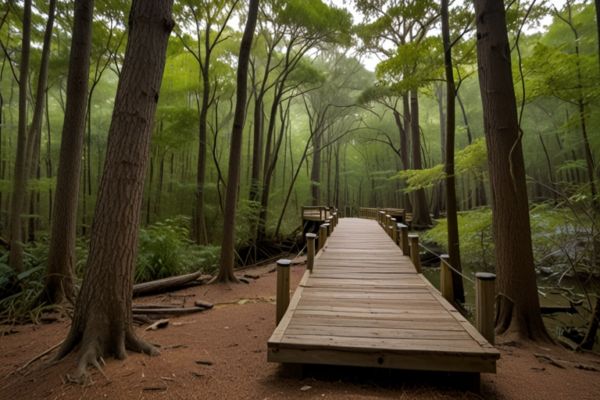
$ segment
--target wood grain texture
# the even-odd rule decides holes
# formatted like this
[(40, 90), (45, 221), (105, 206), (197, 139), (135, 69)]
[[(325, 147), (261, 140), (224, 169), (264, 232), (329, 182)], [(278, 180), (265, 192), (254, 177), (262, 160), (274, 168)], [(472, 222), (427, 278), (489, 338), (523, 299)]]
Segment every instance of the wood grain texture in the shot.
[(269, 341), (268, 361), (310, 363), (467, 372), (495, 372), (499, 353), (440, 294), (421, 274), (417, 273), (415, 267), (377, 221), (369, 219), (344, 218), (339, 220), (339, 224), (315, 258), (313, 272), (304, 276), (281, 323)]

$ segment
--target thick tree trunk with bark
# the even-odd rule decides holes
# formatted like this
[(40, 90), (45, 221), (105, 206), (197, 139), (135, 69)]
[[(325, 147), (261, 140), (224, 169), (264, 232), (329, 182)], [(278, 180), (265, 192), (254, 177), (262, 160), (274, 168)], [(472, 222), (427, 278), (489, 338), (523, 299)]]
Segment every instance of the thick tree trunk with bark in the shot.
[(135, 265), (138, 245), (143, 193), (150, 148), (150, 142), (164, 66), (169, 35), (174, 25), (172, 17), (173, 0), (152, 1), (134, 0), (129, 17), (129, 35), (124, 62), (118, 86), (111, 126), (109, 132), (106, 159), (95, 212), (90, 244), (89, 257), (80, 294), (76, 306), (71, 329), (56, 357), (61, 359), (80, 343), (78, 377), (87, 376), (86, 367), (91, 364), (99, 368), (98, 359), (112, 355), (121, 360), (127, 357), (126, 349), (153, 355), (160, 354), (156, 348), (135, 334), (132, 323), (132, 295)]
[[(412, 169), (418, 170), (422, 169), (420, 132), (419, 125), (419, 114), (418, 95), (416, 90), (411, 92), (411, 139), (412, 161)], [(430, 226), (433, 224), (429, 211), (426, 195), (424, 189), (420, 189), (415, 191), (413, 206), (412, 226), (416, 228), (422, 228)]]
[(79, 192), (82, 154), (86, 117), (86, 111), (91, 45), (93, 10), (93, 0), (76, 0), (75, 5), (74, 26), (67, 83), (67, 97), (59, 160), (51, 237), (48, 259), (45, 274), (45, 284), (41, 299), (51, 304), (59, 303), (64, 297), (72, 299), (74, 290), (77, 211)]
[[(446, 178), (446, 199), (448, 242), (448, 253), (450, 257), (450, 263), (455, 270), (462, 272), (457, 215), (456, 194), (456, 183), (454, 172), (455, 130), (456, 123), (455, 116), (455, 103), (456, 91), (453, 73), (451, 50), (448, 9), (449, 5), (449, 0), (442, 0), (441, 14), (442, 26), (442, 34), (445, 52), (444, 56), (445, 62), (446, 85), (447, 89), (446, 114), (447, 121), (446, 126), (445, 166)], [(452, 273), (454, 299), (464, 304), (465, 298), (462, 277), (456, 273)]]
[(250, 0), (248, 15), (239, 53), (237, 77), (236, 104), (231, 140), (227, 188), (224, 215), (224, 221), (219, 273), (212, 282), (239, 282), (234, 274), (235, 246), (235, 223), (240, 177), (243, 132), (246, 108), (248, 68), (250, 54), (258, 13), (259, 0)]
[(494, 259), (498, 278), (497, 282), (496, 333), (509, 340), (530, 340), (542, 342), (552, 342), (541, 318), (533, 256), (524, 163), (521, 142), (522, 132), (519, 127), (511, 67), (510, 46), (508, 40), (503, 0), (476, 0), (477, 49), (480, 87), (484, 113), (484, 127), (487, 145), (493, 216)]
[(29, 78), (31, 29), (31, 0), (25, 0), (24, 4), (23, 19), (22, 40), (19, 81), (19, 108), (17, 150), (15, 162), (13, 188), (12, 204), (10, 220), (11, 228), (10, 254), (9, 265), (15, 272), (19, 272), (23, 271), (22, 225), (21, 214), (26, 192), (27, 164), (26, 156), (27, 138), (27, 91)]

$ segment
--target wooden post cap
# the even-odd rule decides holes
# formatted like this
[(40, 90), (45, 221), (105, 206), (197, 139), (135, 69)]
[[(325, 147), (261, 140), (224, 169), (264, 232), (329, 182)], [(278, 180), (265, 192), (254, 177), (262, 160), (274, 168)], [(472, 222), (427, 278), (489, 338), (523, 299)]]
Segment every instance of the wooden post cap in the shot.
[(419, 235), (417, 234), (409, 234), (408, 237), (412, 239), (418, 239)]
[(397, 223), (397, 227), (401, 229), (404, 228), (408, 228), (407, 225), (406, 225), (402, 223)]
[(322, 224), (321, 227), (327, 227), (325, 228), (329, 227), (330, 224), (328, 223), (324, 223), (326, 224)]
[(481, 272), (479, 272), (475, 274), (476, 278), (481, 280), (488, 281), (492, 281), (496, 279), (496, 275), (491, 273)]
[(292, 260), (286, 259), (281, 259), (277, 261), (277, 266), (282, 267), (290, 267), (291, 265)]
[(317, 234), (313, 233), (306, 233), (306, 238), (309, 239), (315, 239), (317, 236)]
[(441, 253), (440, 258), (444, 259), (448, 259), (451, 257), (447, 254), (442, 254)]

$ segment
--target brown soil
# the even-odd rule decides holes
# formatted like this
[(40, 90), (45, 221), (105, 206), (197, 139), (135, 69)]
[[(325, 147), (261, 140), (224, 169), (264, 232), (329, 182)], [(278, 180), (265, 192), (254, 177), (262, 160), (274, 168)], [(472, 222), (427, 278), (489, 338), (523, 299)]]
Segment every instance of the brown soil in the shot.
[[(106, 360), (105, 371), (110, 380), (103, 377), (98, 371), (90, 369), (94, 384), (88, 387), (70, 383), (67, 376), (75, 374), (77, 353), (72, 353), (59, 363), (49, 363), (56, 351), (16, 373), (16, 370), (34, 357), (63, 340), (69, 329), (69, 319), (46, 324), (17, 326), (12, 330), (17, 332), (0, 338), (0, 392), (3, 399), (116, 399), (143, 398), (194, 399), (255, 399), (310, 398), (362, 399), (373, 398), (434, 399), (465, 398), (504, 399), (600, 399), (600, 356), (575, 354), (559, 348), (525, 347), (502, 344), (498, 346), (501, 353), (497, 375), (483, 374), (481, 397), (447, 388), (441, 382), (444, 374), (329, 367), (311, 369), (309, 377), (300, 380), (280, 377), (280, 365), (266, 362), (267, 342), (275, 327), (275, 308), (273, 300), (276, 290), (276, 274), (268, 272), (273, 266), (243, 272), (261, 275), (260, 279), (252, 280), (250, 284), (198, 286), (175, 292), (136, 299), (134, 302), (180, 304), (185, 300), (189, 306), (197, 299), (222, 304), (202, 313), (171, 319), (168, 328), (146, 332), (142, 326), (136, 331), (145, 338), (162, 346), (162, 355), (155, 357), (132, 353), (126, 361)], [(296, 287), (305, 269), (304, 265), (292, 267), (292, 287)], [(563, 369), (538, 358), (534, 354), (543, 354), (562, 361)], [(199, 365), (196, 360), (210, 360), (214, 365)], [(577, 369), (581, 364), (599, 371)]]

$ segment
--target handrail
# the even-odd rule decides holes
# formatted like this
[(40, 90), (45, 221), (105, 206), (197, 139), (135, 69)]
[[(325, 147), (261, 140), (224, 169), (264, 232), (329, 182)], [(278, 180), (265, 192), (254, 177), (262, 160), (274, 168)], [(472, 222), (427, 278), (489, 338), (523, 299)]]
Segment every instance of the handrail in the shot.
[(359, 218), (369, 219), (376, 220), (377, 218), (378, 209), (376, 208), (365, 208), (361, 207), (360, 209), (359, 207)]
[(303, 220), (322, 221), (327, 221), (331, 217), (335, 215), (339, 211), (335, 207), (331, 206), (301, 206), (301, 215)]

